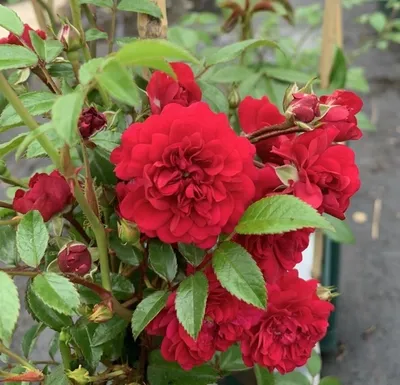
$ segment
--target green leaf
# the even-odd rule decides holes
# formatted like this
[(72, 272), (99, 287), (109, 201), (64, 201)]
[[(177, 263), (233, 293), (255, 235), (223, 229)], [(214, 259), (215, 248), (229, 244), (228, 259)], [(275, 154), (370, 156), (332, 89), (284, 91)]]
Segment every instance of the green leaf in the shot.
[(117, 338), (117, 336), (124, 332), (128, 324), (128, 322), (116, 315), (112, 319), (105, 323), (100, 324), (95, 331), (91, 343), (93, 347), (99, 346), (104, 344)]
[(20, 309), (20, 303), (17, 288), (13, 280), (7, 273), (0, 271), (0, 302), (1, 306), (0, 317), (0, 340), (6, 341), (10, 341), (15, 327), (17, 323), (18, 318)]
[(36, 321), (42, 322), (47, 326), (52, 329), (57, 331), (61, 331), (65, 327), (71, 326), (73, 323), (72, 318), (56, 311), (52, 309), (43, 302), (32, 290), (31, 286), (28, 287), (26, 298), (27, 308), (29, 312)]
[(66, 376), (64, 368), (62, 364), (59, 365), (53, 368), (51, 374), (46, 376), (45, 380), (44, 385), (69, 385), (71, 384), (67, 376)]
[(185, 61), (196, 64), (200, 64), (199, 60), (196, 58), (186, 50), (177, 45), (162, 39), (144, 39), (142, 40), (137, 40), (122, 47), (120, 51), (115, 56), (116, 60), (125, 65), (131, 65), (144, 66), (161, 70), (175, 77), (174, 73), (170, 67), (164, 60), (169, 59), (176, 61)]
[(32, 326), (24, 335), (22, 341), (22, 351), (25, 357), (28, 359), (36, 343), (38, 338), (41, 333), (46, 327), (44, 324), (40, 323)]
[(58, 332), (56, 332), (53, 336), (49, 344), (49, 349), (48, 353), (52, 360), (55, 360), (55, 357), (59, 349), (59, 338), (60, 336)]
[(142, 300), (138, 305), (133, 314), (132, 319), (132, 331), (133, 335), (136, 339), (145, 328), (160, 312), (164, 307), (166, 303), (170, 293), (166, 291), (158, 291), (151, 294)]
[(34, 50), (39, 57), (40, 59), (45, 60), (45, 41), (40, 37), (38, 35), (34, 30), (29, 31), (29, 33), (31, 39), (32, 45), (34, 49)]
[(278, 195), (264, 198), (254, 203), (246, 210), (235, 229), (238, 234), (278, 234), (307, 227), (314, 228), (319, 228), (333, 230), (331, 224), (324, 218), (312, 207), (298, 198), (288, 195)]
[(99, 7), (113, 8), (113, 1), (111, 0), (80, 0), (81, 4), (91, 4), (95, 5)]
[(69, 329), (71, 335), (73, 340), (78, 347), (82, 357), (86, 363), (85, 367), (91, 371), (96, 370), (102, 356), (103, 350), (101, 346), (93, 346), (93, 337), (99, 325), (94, 323), (89, 323), (82, 317), (74, 326)]
[(64, 47), (62, 43), (60, 41), (56, 40), (46, 40), (44, 41), (45, 45), (45, 59), (46, 63), (50, 63), (63, 51)]
[(96, 78), (99, 84), (114, 98), (124, 103), (138, 108), (141, 104), (141, 100), (138, 87), (134, 82), (131, 74), (121, 65), (116, 60), (110, 60), (103, 68), (101, 72), (97, 74)]
[(16, 266), (19, 261), (19, 257), (17, 252), (16, 239), (16, 234), (15, 229), (11, 226), (0, 226), (0, 261), (7, 265), (12, 266)]
[(136, 37), (119, 37), (121, 38), (116, 38), (115, 42), (119, 47), (123, 47), (123, 46), (139, 39)]
[(180, 252), (184, 257), (187, 261), (187, 262), (196, 267), (201, 264), (202, 260), (203, 261), (206, 254), (206, 251), (195, 246), (196, 245), (190, 244), (178, 243), (178, 247)]
[(91, 28), (85, 32), (86, 41), (88, 42), (103, 39), (108, 39), (108, 35), (107, 33), (96, 28)]
[(37, 56), (30, 50), (21, 46), (4, 44), (0, 46), (0, 71), (4, 70), (16, 68), (20, 68), (34, 66), (37, 64), (38, 60)]
[[(56, 99), (56, 95), (49, 92), (30, 92), (19, 96), (20, 100), (27, 109), (31, 115), (36, 116), (46, 113), (50, 111), (53, 104)], [(22, 120), (16, 112), (12, 105), (8, 104), (1, 114), (0, 119), (0, 132), (5, 131), (4, 127), (9, 127), (17, 125), (22, 124)]]
[(105, 58), (94, 58), (85, 63), (80, 67), (79, 72), (79, 78), (82, 85), (85, 85), (92, 81), (105, 62)]
[(25, 137), (20, 145), (19, 145), (15, 155), (15, 159), (18, 160), (31, 144), (33, 142), (50, 130), (53, 130), (53, 127), (50, 121), (40, 126), (36, 129), (32, 131), (29, 132)]
[(114, 131), (105, 130), (97, 133), (95, 136), (91, 137), (91, 141), (97, 145), (99, 147), (110, 153), (120, 144), (121, 140), (121, 133)]
[(209, 82), (222, 83), (229, 83), (240, 82), (246, 79), (255, 73), (246, 66), (238, 65), (228, 65), (230, 66), (225, 66), (217, 69), (217, 70), (210, 72), (211, 71), (206, 72), (203, 78)]
[[(25, 154), (26, 158), (46, 157), (47, 155), (40, 143), (38, 141), (34, 140), (31, 144), (29, 144)], [(63, 141), (58, 136), (54, 129), (49, 130), (46, 130), (46, 135), (48, 139), (52, 141), (56, 148), (61, 148), (63, 145)], [(53, 128), (52, 123), (48, 122), (51, 126)], [(22, 142), (20, 146), (24, 145), (23, 144)], [(41, 131), (40, 126), (39, 129)]]
[(237, 244), (232, 242), (223, 242), (214, 252), (212, 262), (215, 274), (222, 286), (232, 294), (238, 298), (261, 309), (265, 309), (267, 304), (267, 295), (265, 283), (263, 276), (255, 261), (252, 257), (244, 248)]
[(49, 236), (46, 226), (41, 215), (38, 211), (34, 210), (25, 214), (18, 226), (16, 235), (17, 247), (21, 260), (31, 267), (37, 267), (40, 263), (43, 256), (47, 248)]
[(322, 214), (331, 224), (334, 230), (333, 231), (329, 230), (324, 230), (325, 235), (326, 235), (331, 239), (339, 243), (348, 244), (355, 244), (355, 238), (353, 233), (347, 221), (338, 219), (332, 216), (327, 214)]
[(57, 133), (65, 142), (71, 146), (74, 146), (78, 140), (78, 130), (77, 125), (82, 109), (84, 100), (82, 92), (75, 92), (65, 95), (59, 97), (52, 107), (52, 119), (53, 125)]
[(282, 81), (289, 83), (302, 83), (306, 84), (314, 76), (298, 71), (287, 68), (283, 68), (268, 66), (263, 66), (262, 70), (268, 78), (269, 77)]
[(160, 8), (155, 3), (150, 0), (134, 0), (136, 1), (128, 0), (122, 0), (119, 4), (117, 8), (122, 11), (127, 11), (147, 14), (157, 18), (162, 18), (162, 13)]
[(357, 115), (357, 119), (359, 128), (364, 131), (371, 132), (376, 132), (376, 128), (375, 124), (371, 122), (370, 118), (363, 112), (359, 112)]
[(181, 282), (177, 291), (176, 301), (175, 303), (177, 315), (179, 321), (190, 336), (195, 339), (197, 338), (202, 326), (204, 317), (208, 292), (208, 281), (203, 272), (200, 271), (195, 274), (188, 277), (183, 281)]
[(256, 377), (257, 385), (275, 385), (275, 379), (274, 374), (269, 372), (269, 370), (258, 365), (254, 365), (254, 372)]
[(15, 150), (24, 140), (27, 135), (27, 133), (22, 133), (14, 137), (9, 141), (5, 143), (0, 144), (0, 158), (2, 158), (9, 153)]
[(127, 245), (122, 244), (120, 239), (116, 236), (110, 238), (110, 246), (115, 252), (119, 260), (129, 265), (134, 266), (139, 266), (143, 258), (143, 252), (133, 246), (127, 244)]
[(177, 363), (165, 361), (162, 357), (160, 351), (154, 350), (150, 355), (150, 364), (148, 368), (148, 380), (150, 385), (207, 385), (216, 383), (220, 377), (216, 370), (209, 365), (206, 364), (201, 366), (194, 367), (192, 370), (188, 371), (183, 370)]
[(320, 354), (318, 354), (314, 349), (311, 356), (308, 360), (306, 366), (311, 376), (314, 377), (320, 374), (321, 372), (322, 366), (322, 362)]
[(195, 51), (196, 47), (200, 40), (198, 32), (193, 29), (185, 28), (178, 26), (173, 26), (168, 29), (167, 37), (169, 41), (173, 42), (173, 43), (181, 46), (190, 51)]
[(369, 22), (374, 29), (378, 32), (382, 32), (386, 26), (387, 20), (386, 16), (381, 12), (375, 12), (369, 16)]
[[(133, 295), (135, 291), (135, 289), (132, 282), (125, 277), (122, 276), (116, 273), (111, 273), (111, 277), (112, 291), (114, 296), (119, 300), (125, 300), (130, 299)], [(96, 275), (96, 280), (99, 284), (101, 281), (100, 275)]]
[(209, 66), (213, 65), (227, 62), (232, 60), (236, 58), (240, 55), (247, 49), (252, 48), (256, 48), (262, 46), (273, 48), (279, 48), (278, 44), (270, 40), (262, 39), (251, 39), (231, 44), (220, 49), (207, 58), (206, 59), (206, 65)]
[(24, 28), (23, 22), (21, 20), (17, 14), (13, 10), (8, 7), (1, 5), (0, 6), (0, 26), (18, 36), (21, 36), (23, 32)]
[(336, 47), (336, 50), (332, 67), (330, 75), (330, 86), (333, 88), (344, 88), (346, 84), (347, 74), (347, 65), (346, 58), (344, 52), (340, 47)]
[(329, 376), (322, 378), (319, 385), (340, 385), (342, 384), (340, 380), (336, 377), (332, 376)]
[(365, 92), (363, 93), (369, 92), (369, 85), (367, 80), (365, 76), (365, 73), (364, 68), (360, 67), (351, 67), (353, 68), (349, 68), (347, 72), (346, 87), (350, 88), (356, 91)]
[(219, 366), (222, 371), (229, 372), (235, 372), (240, 371), (249, 370), (249, 367), (245, 365), (242, 358), (242, 354), (239, 346), (236, 344), (233, 345), (227, 350), (220, 355), (219, 362)]
[(202, 90), (202, 98), (210, 107), (215, 113), (222, 112), (227, 114), (229, 110), (229, 106), (227, 98), (222, 91), (217, 88), (217, 87), (206, 82), (198, 79), (198, 83)]
[(310, 382), (307, 377), (303, 374), (299, 372), (292, 372), (284, 375), (276, 374), (275, 375), (275, 385), (310, 385)]
[(46, 305), (59, 312), (68, 315), (73, 315), (80, 304), (79, 296), (77, 291), (73, 284), (66, 278), (60, 275), (53, 273), (45, 273), (37, 276), (34, 279), (31, 287), (33, 291)]
[(151, 239), (149, 245), (149, 262), (151, 267), (153, 271), (157, 273), (160, 277), (169, 282), (172, 282), (175, 277), (177, 273), (177, 263), (176, 256), (171, 246), (156, 239)]
[(117, 181), (114, 171), (114, 165), (110, 163), (110, 159), (109, 152), (97, 147), (92, 150), (88, 150), (89, 160), (92, 177), (97, 179), (95, 180), (100, 184), (111, 185), (115, 185)]

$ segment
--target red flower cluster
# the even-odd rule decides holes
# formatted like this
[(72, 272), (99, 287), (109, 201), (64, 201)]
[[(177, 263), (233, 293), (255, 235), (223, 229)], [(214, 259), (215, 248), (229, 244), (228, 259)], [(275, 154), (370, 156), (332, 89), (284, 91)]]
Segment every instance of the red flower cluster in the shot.
[(317, 281), (305, 281), (299, 278), (296, 271), (288, 272), (275, 284), (267, 286), (269, 294), (268, 310), (264, 311), (248, 305), (229, 294), (219, 283), (211, 270), (207, 270), (206, 274), (209, 281), (209, 293), (204, 321), (197, 340), (190, 337), (179, 322), (175, 310), (175, 293), (171, 294), (164, 310), (145, 328), (149, 334), (163, 336), (161, 352), (165, 360), (179, 363), (183, 369), (189, 370), (210, 360), (217, 351), (225, 351), (235, 342), (240, 342), (244, 360), (247, 365), (252, 366), (257, 363), (267, 367), (271, 370), (276, 369), (284, 373), (304, 364), (316, 343), (325, 335), (328, 324), (327, 320), (334, 307), (330, 303), (320, 300), (316, 293)]
[(49, 175), (44, 173), (34, 175), (29, 182), (29, 190), (27, 191), (20, 189), (16, 191), (13, 202), (13, 206), (14, 210), (24, 214), (32, 210), (36, 210), (39, 211), (45, 221), (49, 221), (54, 215), (59, 213), (66, 209), (67, 206), (72, 203), (73, 198), (70, 187), (64, 177), (56, 170)]
[[(30, 31), (34, 31), (28, 24), (24, 24), (24, 29), (22, 34), (21, 37), (19, 37), (12, 33), (9, 33), (8, 37), (0, 39), (0, 44), (4, 44), (17, 45), (23, 46), (25, 43), (29, 48), (33, 49), (31, 38), (29, 33)], [(44, 40), (48, 37), (47, 36), (45, 32), (41, 30), (35, 30), (36, 34), (42, 39)]]

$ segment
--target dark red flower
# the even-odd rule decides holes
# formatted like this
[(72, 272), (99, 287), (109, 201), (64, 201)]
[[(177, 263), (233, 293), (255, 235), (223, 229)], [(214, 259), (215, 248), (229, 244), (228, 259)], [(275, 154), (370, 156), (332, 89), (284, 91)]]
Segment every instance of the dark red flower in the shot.
[(242, 245), (254, 258), (268, 283), (274, 283), (287, 271), (293, 269), (296, 265), (302, 261), (302, 252), (308, 247), (310, 234), (314, 231), (311, 229), (300, 229), (302, 230), (293, 231), (282, 234), (266, 235), (237, 235), (234, 240)]
[(253, 164), (254, 148), (246, 138), (236, 136), (224, 114), (216, 114), (204, 103), (196, 103), (187, 108), (173, 103), (166, 107), (160, 115), (153, 115), (143, 123), (132, 124), (123, 134), (121, 146), (114, 150), (110, 159), (116, 165), (115, 172), (118, 178), (129, 183), (118, 183), (117, 194), (120, 202), (119, 211), (122, 217), (137, 224), (141, 232), (151, 237), (157, 237), (167, 243), (195, 243), (198, 247), (208, 248), (214, 245), (218, 236), (222, 232), (230, 233), (254, 196), (255, 191), (253, 179), (258, 174)]
[(95, 133), (103, 128), (108, 123), (104, 114), (98, 111), (94, 107), (90, 107), (83, 110), (81, 114), (79, 119), (78, 126), (81, 136), (85, 139), (89, 138), (91, 136)]
[(69, 185), (63, 176), (56, 170), (51, 173), (52, 174), (37, 173), (30, 179), (28, 191), (20, 189), (16, 191), (13, 202), (13, 206), (14, 210), (24, 214), (32, 210), (36, 210), (40, 212), (44, 220), (47, 221), (51, 219), (54, 215), (63, 211), (72, 202), (73, 198)]
[[(247, 134), (252, 133), (264, 127), (283, 123), (286, 119), (285, 116), (280, 113), (278, 108), (272, 103), (269, 100), (266, 96), (261, 99), (255, 99), (249, 96), (240, 103), (238, 110), (239, 122), (242, 129)], [(283, 135), (264, 140), (256, 143), (256, 148), (257, 154), (263, 162), (271, 162), (276, 163), (282, 160), (280, 158), (275, 156), (271, 151), (273, 146), (278, 146), (282, 141), (286, 140), (289, 136)]]
[(316, 293), (317, 281), (313, 280), (306, 281), (298, 277), (298, 271), (294, 270), (287, 273), (275, 284), (267, 284), (268, 294), (268, 307), (263, 316), (262, 320), (244, 335), (241, 346), (244, 362), (249, 366), (256, 364), (268, 368), (271, 372), (276, 369), (282, 374), (293, 371), (297, 367), (303, 366), (307, 361), (316, 343), (322, 339), (326, 333), (328, 326), (328, 317), (335, 307), (330, 303), (319, 299)]
[(314, 94), (307, 94), (299, 92), (293, 94), (293, 99), (289, 106), (289, 111), (293, 114), (295, 121), (299, 121), (304, 123), (308, 123), (314, 120), (320, 114), (319, 109), (319, 102), (318, 97)]
[[(32, 49), (33, 49), (31, 38), (29, 32), (34, 30), (27, 24), (24, 24), (24, 29), (22, 34), (21, 37), (19, 37), (12, 33), (9, 33), (8, 37), (0, 39), (0, 44), (4, 44), (17, 45), (23, 46), (23, 44), (21, 40), (28, 46)], [(47, 36), (45, 32), (41, 30), (36, 30), (35, 32), (41, 39), (46, 40)]]
[(164, 107), (169, 104), (174, 103), (184, 106), (188, 106), (193, 103), (201, 101), (202, 96), (202, 92), (196, 81), (192, 70), (186, 63), (170, 63), (171, 66), (176, 75), (177, 81), (163, 72), (159, 71), (154, 72), (150, 79), (146, 89), (148, 96), (152, 113), (155, 114), (160, 114)]
[(77, 274), (82, 276), (86, 274), (90, 271), (92, 262), (91, 255), (86, 245), (81, 243), (76, 242), (72, 242), (64, 246), (60, 251), (58, 255), (58, 265), (61, 272), (66, 273), (72, 273)]
[[(334, 125), (339, 130), (339, 134), (336, 136), (335, 141), (340, 142), (350, 140), (356, 140), (362, 138), (362, 132), (357, 125), (357, 120), (355, 116), (362, 109), (363, 103), (361, 99), (353, 92), (342, 90), (337, 90), (330, 95), (320, 97), (320, 103), (328, 106), (329, 108), (328, 112), (322, 117), (321, 121), (330, 125)], [(326, 124), (322, 127), (325, 128)]]
[(360, 186), (359, 171), (355, 163), (355, 155), (353, 150), (346, 146), (339, 144), (332, 144), (333, 140), (337, 137), (339, 130), (331, 125), (324, 128), (304, 133), (291, 140), (287, 140), (278, 147), (273, 149), (274, 154), (281, 156), (285, 164), (294, 166), (297, 170), (297, 180), (290, 180), (283, 191), (285, 193), (292, 193), (321, 212), (325, 212), (340, 219), (345, 219), (344, 214), (350, 204), (350, 199), (358, 190)]

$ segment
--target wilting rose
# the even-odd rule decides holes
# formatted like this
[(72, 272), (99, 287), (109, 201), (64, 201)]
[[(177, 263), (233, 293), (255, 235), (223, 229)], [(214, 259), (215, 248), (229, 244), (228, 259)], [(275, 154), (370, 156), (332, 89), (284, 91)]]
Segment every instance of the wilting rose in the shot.
[(98, 111), (94, 107), (90, 107), (83, 110), (79, 118), (78, 125), (79, 130), (81, 135), (84, 139), (87, 139), (98, 131), (105, 127), (105, 125), (108, 123), (104, 114)]

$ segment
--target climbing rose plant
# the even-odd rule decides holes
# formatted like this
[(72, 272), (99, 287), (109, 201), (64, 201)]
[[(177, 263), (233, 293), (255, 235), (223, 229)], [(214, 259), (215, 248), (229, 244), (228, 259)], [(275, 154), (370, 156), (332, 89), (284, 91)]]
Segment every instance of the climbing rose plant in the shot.
[[(341, 88), (321, 97), (314, 94), (311, 82), (303, 86), (291, 85), (285, 95), (282, 109), (265, 97), (240, 96), (234, 84), (225, 94), (202, 78), (217, 65), (227, 66), (241, 56), (243, 61), (246, 48), (275, 45), (267, 40), (247, 40), (227, 46), (206, 58), (198, 58), (182, 47), (163, 39), (142, 39), (120, 42), (121, 49), (113, 53), (114, 33), (109, 36), (109, 56), (94, 58), (95, 47), (83, 32), (79, 4), (71, 0), (73, 24), (64, 19), (57, 40), (51, 27), (47, 34), (23, 24), (13, 11), (0, 5), (0, 25), (9, 31), (8, 37), (0, 40), (0, 91), (4, 97), (0, 119), (1, 132), (23, 125), (28, 129), (18, 136), (11, 131), (11, 140), (0, 145), (1, 157), (13, 152), (17, 161), (42, 157), (48, 160), (27, 179), (19, 179), (10, 173), (5, 160), (1, 161), (0, 180), (9, 186), (9, 201), (1, 201), (0, 244), (0, 306), (0, 358), (8, 365), (0, 372), (1, 382), (61, 384), (212, 384), (234, 371), (254, 368), (260, 385), (273, 380), (274, 371), (284, 375), (307, 363), (316, 344), (326, 335), (333, 294), (314, 280), (302, 280), (296, 269), (315, 229), (332, 230), (339, 224), (361, 184), (352, 149), (340, 143), (361, 138), (356, 116), (363, 106), (360, 97)], [(22, 301), (35, 322), (24, 337), (21, 356), (10, 349)], [(36, 339), (46, 328), (54, 331), (47, 361), (36, 362), (31, 355)], [(144, 12), (160, 23), (160, 10), (152, 2), (139, 9), (121, 2), (119, 9)], [(25, 299), (20, 298), (13, 278), (19, 276), (28, 277)], [(44, 85), (39, 91), (28, 90), (30, 76), (36, 76)], [(89, 14), (94, 8), (82, 5)]]

